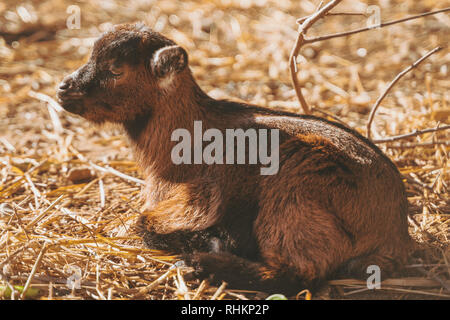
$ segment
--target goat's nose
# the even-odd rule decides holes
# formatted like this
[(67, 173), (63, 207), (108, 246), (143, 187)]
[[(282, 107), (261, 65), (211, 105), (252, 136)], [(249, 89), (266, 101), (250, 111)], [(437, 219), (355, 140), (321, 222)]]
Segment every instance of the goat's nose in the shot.
[(67, 77), (63, 79), (58, 88), (57, 93), (58, 98), (62, 100), (69, 99), (77, 98), (81, 95), (79, 91), (75, 88), (73, 81), (73, 79), (71, 76), (67, 76)]
[(62, 90), (66, 90), (70, 88), (71, 84), (67, 81), (62, 81), (59, 86), (59, 89)]
[(59, 90), (62, 91), (67, 91), (72, 88), (72, 86), (73, 80), (71, 76), (66, 76), (62, 81), (59, 86)]

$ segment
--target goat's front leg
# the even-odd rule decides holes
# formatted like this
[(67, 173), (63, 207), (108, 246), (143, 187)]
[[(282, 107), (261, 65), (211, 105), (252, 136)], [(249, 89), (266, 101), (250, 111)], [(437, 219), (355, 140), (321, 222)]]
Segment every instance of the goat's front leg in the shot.
[(224, 231), (219, 227), (214, 226), (205, 230), (195, 231), (176, 231), (172, 233), (164, 234), (159, 234), (155, 232), (143, 231), (143, 240), (146, 246), (153, 249), (169, 251), (185, 254), (191, 254), (198, 251), (205, 252), (215, 252), (215, 253), (227, 250), (228, 241), (228, 237)]
[(205, 184), (184, 184), (178, 186), (171, 191), (168, 199), (161, 201), (152, 209), (144, 211), (141, 218), (141, 226), (144, 230), (143, 235), (144, 241), (149, 247), (157, 249), (180, 251), (185, 253), (196, 251), (215, 251), (220, 250), (220, 239), (224, 237), (223, 232), (219, 227), (213, 227), (220, 217), (218, 210), (220, 203), (220, 197), (216, 188), (206, 188)]

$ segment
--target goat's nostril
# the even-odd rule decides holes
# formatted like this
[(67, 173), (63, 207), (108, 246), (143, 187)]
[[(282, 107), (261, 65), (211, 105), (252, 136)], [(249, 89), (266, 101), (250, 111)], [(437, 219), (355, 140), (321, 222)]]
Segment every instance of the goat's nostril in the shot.
[(58, 99), (63, 100), (73, 100), (80, 99), (83, 95), (83, 93), (77, 87), (71, 79), (64, 79), (59, 85), (57, 91), (57, 95)]
[(59, 87), (60, 90), (65, 90), (69, 89), (70, 85), (70, 83), (68, 82), (62, 82)]

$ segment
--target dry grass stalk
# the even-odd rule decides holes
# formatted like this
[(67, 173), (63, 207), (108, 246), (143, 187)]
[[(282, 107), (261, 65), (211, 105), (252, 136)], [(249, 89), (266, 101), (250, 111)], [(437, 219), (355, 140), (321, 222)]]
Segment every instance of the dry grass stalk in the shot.
[(222, 284), (220, 286), (211, 298), (210, 300), (214, 300), (218, 299), (221, 300), (222, 294), (222, 293), (227, 285), (227, 283), (226, 282), (222, 282)]
[(23, 289), (23, 291), (20, 297), (20, 299), (24, 299), (25, 296), (30, 286), (31, 282), (31, 281), (33, 278), (38, 269), (44, 255), (47, 249), (47, 243), (44, 243), (43, 247), (42, 248), (37, 257), (29, 276), (25, 285)]
[(206, 280), (202, 280), (202, 281), (196, 291), (193, 297), (192, 296), (192, 300), (196, 300), (200, 299), (201, 296), (204, 290), (207, 288), (208, 284)]

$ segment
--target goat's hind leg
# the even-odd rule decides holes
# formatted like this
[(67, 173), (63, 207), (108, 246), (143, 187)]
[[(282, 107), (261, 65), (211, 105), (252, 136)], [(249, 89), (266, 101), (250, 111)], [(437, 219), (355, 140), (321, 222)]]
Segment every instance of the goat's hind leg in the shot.
[(201, 279), (208, 279), (211, 284), (220, 285), (222, 281), (226, 282), (229, 288), (238, 289), (255, 290), (270, 293), (276, 292), (291, 295), (295, 294), (304, 288), (305, 283), (295, 275), (295, 273), (287, 269), (283, 271), (272, 269), (260, 261), (253, 261), (240, 257), (228, 252), (211, 253), (205, 252), (193, 252), (195, 253), (186, 255), (182, 258), (187, 264), (195, 269), (194, 276)]

